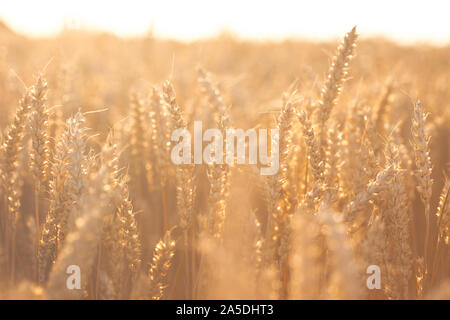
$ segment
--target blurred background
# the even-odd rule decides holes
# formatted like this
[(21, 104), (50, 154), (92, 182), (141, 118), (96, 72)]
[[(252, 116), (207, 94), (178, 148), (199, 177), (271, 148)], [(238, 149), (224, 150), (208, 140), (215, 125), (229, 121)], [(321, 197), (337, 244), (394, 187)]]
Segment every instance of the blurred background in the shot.
[[(122, 251), (132, 243), (122, 241), (118, 250), (108, 249), (117, 232), (89, 231), (103, 236), (100, 242), (87, 242), (88, 248), (72, 254), (75, 264), (89, 269), (90, 281), (81, 298), (96, 299), (130, 298), (139, 283), (137, 275), (148, 278), (149, 265), (156, 262), (166, 229), (179, 225), (186, 202), (191, 211), (190, 242), (178, 240), (170, 270), (161, 270), (161, 283), (143, 289), (158, 289), (159, 298), (233, 298), (265, 299), (280, 298), (336, 299), (343, 298), (400, 299), (450, 296), (450, 231), (436, 214), (442, 205), (440, 195), (448, 191), (450, 116), (450, 1), (350, 1), (236, 1), (111, 1), (13, 1), (1, 0), (0, 9), (0, 131), (4, 140), (17, 131), (12, 125), (20, 97), (38, 85), (41, 74), (48, 84), (45, 105), (50, 164), (58, 163), (54, 157), (63, 132), (70, 131), (65, 122), (80, 111), (86, 115), (86, 146), (83, 154), (93, 173), (112, 129), (119, 154), (118, 165), (129, 190), (121, 189), (124, 206), (133, 206), (130, 222), (120, 226), (121, 232), (140, 242), (141, 253), (125, 259)], [(289, 274), (284, 260), (283, 270), (266, 266), (281, 265), (281, 259), (270, 251), (282, 242), (273, 244), (273, 216), (299, 214), (318, 180), (313, 174), (304, 126), (293, 116), (286, 137), (288, 144), (283, 173), (274, 180), (264, 179), (245, 166), (232, 167), (217, 180), (205, 165), (197, 167), (180, 182), (180, 173), (170, 160), (170, 136), (175, 125), (162, 84), (170, 79), (189, 131), (194, 120), (202, 120), (205, 128), (218, 128), (218, 115), (225, 110), (233, 128), (274, 128), (282, 122), (287, 96), (303, 101), (297, 108), (310, 115), (313, 129), (328, 132), (330, 144), (320, 163), (326, 163), (331, 188), (338, 192), (332, 209), (349, 217), (346, 227), (352, 232), (336, 241), (328, 234), (314, 234), (322, 222), (305, 220), (292, 237), (305, 237), (303, 247), (291, 246)], [(68, 298), (36, 278), (38, 263), (51, 266), (57, 260), (38, 256), (36, 246), (53, 244), (38, 239), (58, 192), (50, 188), (35, 193), (35, 179), (30, 170), (31, 135), (23, 124), (23, 141), (13, 157), (0, 151), (0, 161), (13, 159), (15, 189), (11, 191), (9, 179), (2, 186), (8, 193), (0, 194), (0, 218), (7, 202), (17, 216), (17, 238), (0, 237), (5, 254), (0, 254), (0, 297), (27, 298), (32, 284), (43, 285), (47, 297)], [(430, 136), (432, 196), (422, 203), (416, 176), (417, 147), (411, 143), (419, 128)], [(397, 168), (394, 184), (389, 182), (377, 202), (369, 198), (357, 216), (345, 211), (362, 196), (395, 156)], [(218, 246), (202, 243), (208, 219), (214, 215), (224, 220)], [(376, 292), (366, 289), (366, 267), (373, 264), (381, 266), (383, 289)], [(319, 118), (324, 92), (333, 96), (333, 109), (325, 128)], [(428, 117), (419, 127), (413, 103), (419, 98)], [(426, 246), (425, 204), (429, 206), (432, 238)], [(74, 243), (54, 249), (55, 258), (72, 251)], [(356, 49), (353, 43), (346, 34), (356, 25), (359, 34)], [(336, 76), (340, 82), (346, 79), (342, 92), (327, 80)], [(48, 276), (56, 280), (60, 271), (47, 269)], [(424, 267), (430, 268), (432, 278), (423, 276)], [(428, 157), (427, 147), (421, 147), (423, 159)], [(339, 224), (323, 230), (343, 230)], [(433, 260), (423, 258), (429, 248)], [(388, 140), (396, 147), (385, 151)], [(134, 268), (116, 271), (125, 264)], [(347, 44), (337, 49), (344, 36)], [(122, 265), (115, 264), (117, 251)], [(140, 298), (154, 297), (146, 292)], [(0, 219), (3, 229), (9, 225)]]
[(0, 5), (0, 19), (18, 32), (34, 36), (51, 35), (59, 32), (63, 29), (85, 29), (110, 32), (124, 36), (144, 35), (152, 31), (157, 37), (167, 37), (179, 40), (190, 40), (214, 36), (225, 31), (243, 38), (268, 39), (277, 40), (297, 37), (316, 40), (328, 40), (339, 37), (355, 25), (366, 36), (384, 36), (403, 42), (424, 42), (443, 44), (450, 42), (449, 2), (444, 0), (433, 0), (427, 1), (413, 0), (408, 2), (383, 0), (373, 2), (352, 0), (330, 1), (294, 1), (290, 0), (268, 1), (247, 1), (229, 0), (224, 2), (200, 0), (184, 1), (175, 0), (161, 1), (148, 1), (130, 0), (126, 1), (86, 0), (57, 2), (48, 0), (34, 1), (19, 0), (17, 1), (3, 1)]

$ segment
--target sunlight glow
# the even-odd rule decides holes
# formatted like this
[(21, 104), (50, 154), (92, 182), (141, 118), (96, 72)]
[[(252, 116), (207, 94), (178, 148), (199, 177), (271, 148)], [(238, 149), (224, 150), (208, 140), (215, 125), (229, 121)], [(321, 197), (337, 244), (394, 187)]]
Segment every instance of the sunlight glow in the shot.
[(124, 36), (142, 35), (152, 29), (156, 36), (188, 40), (215, 35), (225, 30), (244, 38), (269, 39), (279, 39), (297, 37), (313, 39), (326, 39), (340, 36), (354, 25), (358, 26), (359, 32), (368, 35), (380, 35), (406, 42), (420, 41), (442, 43), (450, 43), (450, 23), (448, 17), (450, 10), (450, 2), (445, 0), (423, 0), (402, 1), (382, 0), (369, 2), (353, 0), (327, 1), (322, 0), (310, 1), (292, 1), (288, 0), (268, 1), (244, 1), (240, 0), (212, 1), (201, 0), (181, 1), (170, 0), (162, 1), (140, 1), (136, 0), (118, 1), (94, 0), (60, 1), (43, 0), (35, 1), (16, 0), (0, 2), (0, 18), (15, 30), (34, 36), (56, 34), (64, 27), (90, 29), (108, 31)]

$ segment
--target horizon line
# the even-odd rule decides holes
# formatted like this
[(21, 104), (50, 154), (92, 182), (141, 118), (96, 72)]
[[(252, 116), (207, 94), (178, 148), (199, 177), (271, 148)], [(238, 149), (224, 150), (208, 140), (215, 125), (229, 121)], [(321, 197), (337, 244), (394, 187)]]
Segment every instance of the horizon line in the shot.
[[(4, 19), (0, 17), (0, 26), (16, 35), (25, 37), (29, 39), (49, 39), (56, 38), (67, 33), (78, 34), (97, 35), (107, 34), (122, 39), (136, 39), (145, 38), (150, 36), (156, 39), (161, 40), (175, 41), (182, 43), (191, 43), (208, 40), (215, 39), (226, 36), (238, 41), (261, 43), (279, 43), (288, 41), (309, 42), (328, 42), (340, 40), (344, 35), (315, 36), (297, 33), (292, 33), (288, 35), (268, 36), (251, 36), (243, 34), (238, 31), (225, 27), (217, 30), (206, 35), (187, 37), (179, 37), (155, 31), (152, 25), (147, 31), (119, 33), (105, 28), (97, 27), (79, 26), (74, 28), (64, 22), (59, 28), (54, 31), (46, 32), (31, 32), (15, 28)], [(436, 47), (445, 47), (450, 46), (450, 39), (446, 40), (442, 40), (424, 39), (421, 37), (414, 39), (402, 39), (384, 34), (380, 32), (370, 32), (366, 33), (359, 31), (358, 32), (363, 38), (359, 40), (382, 40), (403, 46), (425, 45)]]

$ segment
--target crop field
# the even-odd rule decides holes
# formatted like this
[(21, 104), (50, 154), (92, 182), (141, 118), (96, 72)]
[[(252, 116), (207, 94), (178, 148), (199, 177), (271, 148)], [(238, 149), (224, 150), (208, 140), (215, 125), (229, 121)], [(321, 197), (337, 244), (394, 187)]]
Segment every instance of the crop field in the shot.
[[(245, 41), (228, 34), (187, 43), (152, 36), (123, 38), (105, 33), (66, 31), (53, 37), (29, 38), (0, 23), (0, 299), (450, 299), (450, 183), (448, 179), (450, 118), (450, 46), (402, 45), (380, 38), (367, 37), (354, 28), (335, 41)], [(272, 155), (266, 162), (260, 150)], [(215, 161), (205, 161), (207, 152)]]

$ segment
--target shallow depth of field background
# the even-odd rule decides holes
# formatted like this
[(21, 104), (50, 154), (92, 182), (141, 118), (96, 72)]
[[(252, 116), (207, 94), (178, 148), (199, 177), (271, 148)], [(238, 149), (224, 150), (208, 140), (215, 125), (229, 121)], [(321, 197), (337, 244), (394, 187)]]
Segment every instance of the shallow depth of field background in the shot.
[[(113, 130), (121, 176), (125, 174), (129, 198), (135, 217), (140, 245), (138, 269), (131, 270), (124, 242), (117, 257), (99, 254), (107, 233), (101, 225), (94, 231), (101, 237), (83, 259), (91, 258), (81, 292), (76, 298), (97, 299), (160, 298), (302, 298), (323, 299), (356, 298), (387, 299), (450, 298), (450, 268), (448, 234), (436, 215), (442, 191), (448, 175), (450, 115), (450, 26), (443, 16), (447, 5), (442, 1), (428, 1), (426, 10), (417, 2), (365, 8), (355, 0), (309, 6), (298, 2), (282, 1), (274, 8), (274, 3), (220, 3), (207, 2), (156, 4), (145, 7), (131, 1), (111, 7), (105, 2), (65, 5), (46, 2), (26, 3), (18, 2), (0, 5), (0, 124), (4, 141), (20, 99), (41, 75), (48, 81), (47, 99), (49, 147), (54, 151), (64, 129), (65, 120), (81, 111), (86, 119), (85, 156), (93, 154), (100, 164), (109, 133)], [(233, 128), (275, 128), (287, 94), (295, 90), (296, 110), (314, 114), (332, 58), (344, 36), (355, 24), (359, 35), (347, 80), (327, 122), (336, 148), (335, 175), (339, 190), (330, 212), (345, 219), (334, 225), (320, 215), (319, 205), (311, 212), (302, 212), (301, 205), (313, 184), (309, 151), (296, 115), (291, 123), (288, 158), (281, 188), (289, 188), (293, 219), (288, 257), (284, 263), (266, 260), (264, 253), (273, 206), (267, 203), (267, 182), (246, 166), (232, 166), (224, 190), (212, 188), (215, 182), (204, 165), (194, 168), (196, 187), (189, 236), (177, 234), (180, 221), (177, 194), (184, 185), (178, 185), (176, 168), (160, 150), (174, 126), (166, 106), (159, 119), (151, 104), (154, 88), (161, 93), (165, 79), (170, 80), (189, 129), (195, 119), (216, 128), (215, 110), (199, 82), (198, 67), (209, 72), (210, 84), (220, 92)], [(17, 241), (13, 274), (7, 252), (0, 262), (0, 278), (2, 298), (75, 298), (62, 287), (55, 289), (36, 279), (36, 257), (35, 184), (29, 165), (30, 136), (26, 131), (17, 161), (21, 204), (17, 220)], [(428, 136), (432, 170), (430, 265), (434, 266), (422, 280), (425, 231), (424, 205), (421, 201), (414, 174), (417, 170), (411, 130), (414, 106), (419, 98), (428, 115), (424, 127)], [(409, 220), (400, 221), (392, 210), (397, 204), (389, 187), (367, 201), (357, 213), (361, 229), (346, 223), (345, 211), (387, 165), (390, 158), (384, 150), (391, 143), (401, 152), (397, 172)], [(213, 210), (223, 210), (225, 222), (219, 239), (209, 239), (204, 227)], [(365, 270), (369, 264), (382, 265), (382, 290), (367, 290)], [(44, 187), (39, 196), (40, 226), (44, 225), (51, 201), (51, 187)], [(123, 279), (111, 270), (112, 260), (127, 264)], [(154, 130), (165, 130), (162, 145), (155, 146)], [(174, 227), (173, 240), (157, 245), (167, 230)], [(384, 230), (372, 230), (374, 216), (384, 223)], [(441, 203), (448, 219), (449, 211), (445, 196)], [(4, 187), (2, 191), (2, 215), (6, 201)], [(170, 261), (161, 266), (158, 254)], [(384, 248), (367, 240), (383, 241)], [(50, 283), (58, 276), (49, 271)], [(312, 116), (313, 127), (316, 131), (318, 124)], [(394, 235), (405, 231), (403, 239)], [(136, 98), (143, 104), (136, 108)], [(94, 164), (86, 171), (98, 169)], [(312, 217), (297, 219), (302, 214)]]

